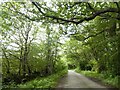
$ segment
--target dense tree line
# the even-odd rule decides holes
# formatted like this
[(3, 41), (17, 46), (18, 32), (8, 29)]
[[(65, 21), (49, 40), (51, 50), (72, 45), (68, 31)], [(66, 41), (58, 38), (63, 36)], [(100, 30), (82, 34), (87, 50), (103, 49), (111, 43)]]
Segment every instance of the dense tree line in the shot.
[[(17, 76), (22, 78), (29, 77), (36, 74), (40, 74), (42, 76), (49, 75), (65, 68), (63, 63), (60, 57), (66, 57), (69, 67), (70, 68), (74, 68), (78, 67), (82, 70), (92, 70), (101, 73), (109, 74), (113, 76), (120, 76), (119, 68), (120, 64), (119, 61), (120, 49), (120, 2), (75, 2), (35, 2), (31, 0), (28, 2), (7, 2), (2, 4), (1, 8), (2, 14), (0, 18), (2, 21), (1, 26), (3, 39), (2, 43), (3, 61), (3, 78), (6, 78), (7, 80), (13, 76), (13, 78)], [(66, 38), (71, 38), (64, 45), (59, 41), (62, 36), (66, 36)], [(60, 51), (64, 50), (63, 56), (59, 54), (59, 50)], [(24, 79), (21, 80), (25, 81)]]
[[(35, 77), (39, 76), (43, 77), (44, 76), (50, 75), (57, 72), (62, 70), (66, 68), (65, 67), (64, 62), (60, 60), (59, 49), (61, 49), (60, 41), (59, 37), (60, 38), (59, 30), (55, 30), (55, 29), (53, 26), (53, 24), (38, 23), (27, 19), (23, 16), (19, 15), (17, 15), (17, 13), (10, 10), (11, 8), (10, 3), (6, 3), (5, 2), (1, 8), (2, 13), (1, 17), (2, 21), (1, 29), (2, 27), (2, 60), (3, 58), (2, 66), (3, 82), (8, 83), (6, 82), (14, 81), (18, 83), (25, 82)], [(8, 5), (6, 6), (10, 8), (4, 8), (5, 4), (7, 4)]]
[[(99, 17), (95, 19), (97, 20), (92, 21), (91, 23), (84, 27), (84, 31), (86, 30), (87, 33), (87, 30), (91, 29), (93, 32), (88, 33), (91, 37), (85, 40), (83, 39), (86, 38), (82, 36), (86, 36), (87, 38), (87, 35), (82, 35), (85, 33), (83, 32), (82, 32), (83, 34), (76, 34), (72, 35), (70, 41), (68, 42), (66, 47), (68, 48), (67, 55), (67, 59), (68, 57), (71, 58), (73, 61), (73, 58), (76, 62), (77, 64), (79, 61), (79, 65), (78, 65), (81, 70), (94, 70), (99, 72), (100, 73), (106, 73), (115, 76), (120, 74), (119, 69), (120, 68), (119, 65), (118, 48), (119, 40), (119, 26), (115, 28), (112, 27), (116, 27), (112, 25), (119, 25), (119, 22), (113, 20), (109, 22), (106, 23), (106, 22), (102, 20)], [(96, 32), (101, 32), (101, 29), (105, 31), (101, 33), (100, 33), (96, 35)], [(112, 31), (112, 34), (110, 30), (114, 30), (114, 34)], [(81, 43), (82, 41), (80, 40), (83, 40), (83, 43)], [(113, 23), (117, 22), (116, 23), (116, 24)], [(101, 24), (99, 23), (102, 22)]]

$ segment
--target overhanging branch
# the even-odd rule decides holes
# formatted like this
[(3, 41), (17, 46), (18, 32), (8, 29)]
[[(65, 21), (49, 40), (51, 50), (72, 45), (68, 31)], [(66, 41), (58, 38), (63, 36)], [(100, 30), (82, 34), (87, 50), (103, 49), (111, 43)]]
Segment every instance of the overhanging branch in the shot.
[(57, 20), (62, 20), (60, 21), (68, 22), (76, 24), (82, 23), (84, 21), (88, 21), (94, 19), (95, 17), (108, 12), (119, 13), (120, 13), (118, 9), (116, 8), (109, 8), (97, 11), (93, 14), (91, 16), (85, 17), (77, 21), (78, 20), (66, 19), (52, 15), (48, 15), (42, 11), (40, 5), (39, 6), (38, 2), (32, 2), (32, 3), (39, 11), (43, 16)]
[(78, 21), (77, 24), (82, 23), (84, 21), (88, 21), (94, 19), (95, 17), (108, 12), (120, 13), (118, 9), (114, 8), (107, 8), (109, 9), (100, 10), (96, 12), (92, 15), (88, 17), (86, 17)]

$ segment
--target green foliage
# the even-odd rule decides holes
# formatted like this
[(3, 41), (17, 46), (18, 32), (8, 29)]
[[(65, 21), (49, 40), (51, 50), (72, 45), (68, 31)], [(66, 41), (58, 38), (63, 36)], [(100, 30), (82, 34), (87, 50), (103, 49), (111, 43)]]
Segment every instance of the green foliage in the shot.
[(16, 85), (15, 83), (11, 83), (10, 85), (4, 86), (2, 87), (5, 88), (55, 88), (55, 87), (57, 84), (59, 79), (62, 78), (66, 73), (67, 75), (67, 69), (65, 69), (63, 70), (58, 72), (52, 75), (45, 77), (39, 77), (39, 76), (35, 79), (25, 83)]
[[(120, 64), (118, 63), (119, 59), (120, 49), (119, 51), (120, 41), (120, 26), (119, 15), (118, 10), (120, 2), (113, 3), (107, 2), (98, 3), (94, 2), (89, 3), (83, 2), (67, 2), (69, 3), (53, 2), (50, 3), (46, 2), (34, 2), (30, 3), (22, 2), (6, 2), (0, 5), (0, 26), (2, 33), (3, 38), (2, 42), (3, 48), (2, 46), (3, 56), (3, 66), (2, 64), (3, 72), (3, 82), (8, 82), (9, 79), (14, 81), (14, 76), (16, 80), (21, 81), (20, 83), (26, 82), (30, 77), (34, 78), (38, 75), (42, 77), (44, 76), (51, 75), (66, 68), (67, 68), (66, 63), (68, 64), (68, 68), (71, 69), (78, 68), (78, 70), (88, 70), (95, 71), (95, 73), (87, 72), (92, 76), (97, 77), (99, 73), (107, 77), (110, 73), (110, 78), (107, 78), (106, 81), (115, 83), (116, 79), (120, 74), (118, 70)], [(25, 86), (21, 84), (20, 86), (26, 87), (49, 87), (54, 86), (54, 79), (50, 79), (58, 76), (54, 76), (47, 79), (42, 79), (43, 83), (37, 79), (30, 82)], [(79, 24), (75, 23), (79, 21), (87, 21)], [(112, 8), (116, 11), (111, 12)], [(106, 10), (111, 10), (107, 13)], [(94, 15), (98, 15), (95, 17), (94, 19)], [(71, 24), (73, 23), (77, 24), (77, 25)], [(60, 38), (66, 38), (63, 40)], [(45, 86), (45, 83), (49, 85)], [(15, 81), (12, 85), (14, 86)], [(70, 24), (67, 23), (70, 22)]]
[(58, 60), (60, 61), (56, 62), (55, 67), (55, 72), (58, 72), (62, 70), (67, 69), (67, 66), (64, 60)]

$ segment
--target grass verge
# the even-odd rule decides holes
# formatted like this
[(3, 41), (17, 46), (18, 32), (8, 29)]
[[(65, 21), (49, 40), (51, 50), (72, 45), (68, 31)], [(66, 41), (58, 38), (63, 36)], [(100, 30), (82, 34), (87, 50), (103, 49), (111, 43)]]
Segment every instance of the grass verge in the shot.
[(100, 74), (94, 71), (81, 71), (77, 69), (75, 71), (84, 75), (91, 78), (98, 79), (96, 81), (102, 82), (104, 85), (116, 88), (119, 88), (118, 80), (118, 76), (114, 77), (111, 77), (111, 75)]

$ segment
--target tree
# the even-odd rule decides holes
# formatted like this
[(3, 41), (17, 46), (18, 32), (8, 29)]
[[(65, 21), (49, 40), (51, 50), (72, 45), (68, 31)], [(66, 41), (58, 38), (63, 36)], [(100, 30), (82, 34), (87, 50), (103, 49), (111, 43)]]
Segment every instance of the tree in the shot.
[[(3, 49), (2, 47), (3, 53), (3, 58), (5, 57), (7, 62), (6, 69), (7, 67), (7, 72), (10, 73), (10, 57), (14, 57), (13, 58), (18, 60), (20, 62), (19, 65), (18, 75), (19, 75), (23, 74), (24, 78), (28, 71), (29, 76), (31, 72), (31, 71), (28, 64), (28, 56), (29, 54), (32, 41), (36, 38), (37, 31), (38, 31), (37, 27), (31, 25), (36, 24), (33, 22), (28, 21), (30, 20), (26, 20), (24, 19), (23, 21), (21, 17), (17, 17), (11, 16), (11, 18), (9, 12), (6, 11), (9, 9), (3, 9), (3, 15), (0, 17), (5, 21), (3, 21), (1, 26), (2, 30), (3, 40), (2, 39)], [(14, 16), (14, 13), (10, 13), (13, 14)], [(5, 18), (6, 16), (6, 20)], [(8, 13), (5, 13), (6, 12)]]

